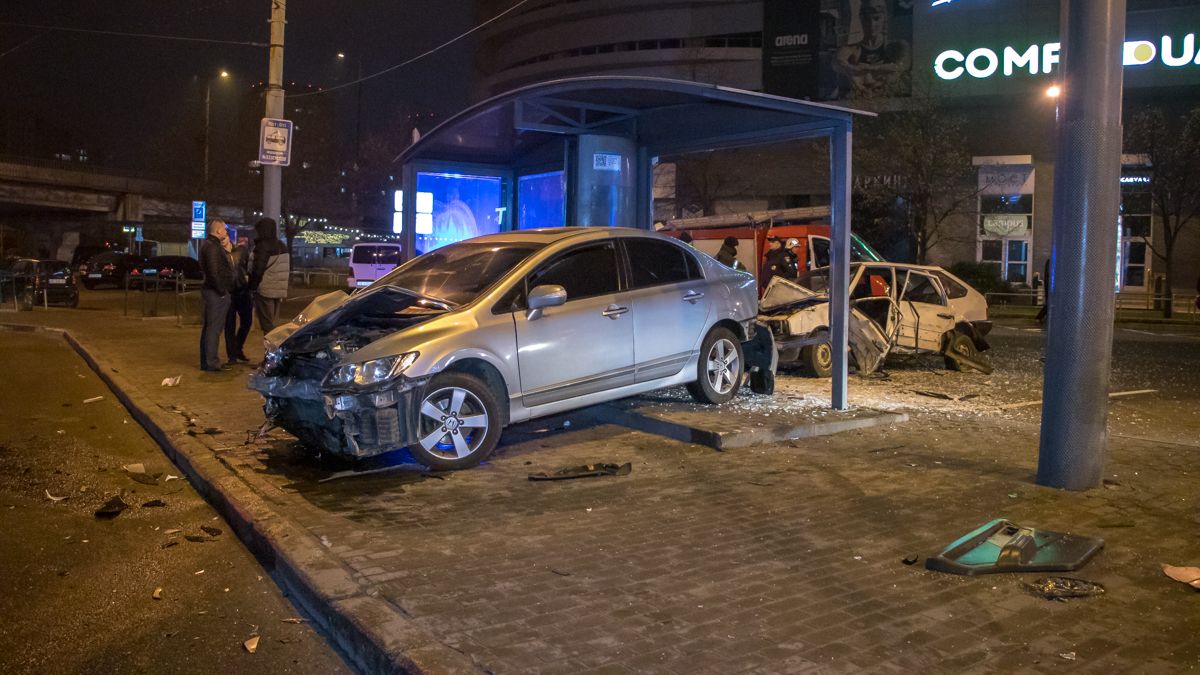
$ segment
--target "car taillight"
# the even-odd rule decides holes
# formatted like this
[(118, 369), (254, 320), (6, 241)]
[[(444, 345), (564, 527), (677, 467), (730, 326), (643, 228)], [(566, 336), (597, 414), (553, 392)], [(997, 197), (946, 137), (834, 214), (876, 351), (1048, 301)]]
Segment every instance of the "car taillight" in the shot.
[(137, 269), (138, 268), (134, 268), (130, 271), (131, 275), (139, 275), (141, 274), (141, 270)]
[(107, 263), (102, 266), (103, 271), (111, 271), (115, 269), (115, 265), (111, 263)]

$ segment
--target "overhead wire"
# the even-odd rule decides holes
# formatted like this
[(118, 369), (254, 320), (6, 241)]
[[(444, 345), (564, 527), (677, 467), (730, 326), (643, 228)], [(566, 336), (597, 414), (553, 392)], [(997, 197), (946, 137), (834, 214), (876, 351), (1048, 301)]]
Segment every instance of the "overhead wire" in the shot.
[(262, 42), (229, 40), (186, 36), (162, 34), (117, 31), (34, 24), (0, 21), (0, 26), (5, 26), (38, 29), (50, 32), (68, 32), (141, 38), (194, 42), (265, 48), (269, 46), (268, 43)]
[(0, 59), (1, 59), (29, 44), (45, 36), (48, 32), (38, 33), (0, 54)]
[(330, 93), (342, 89), (350, 87), (381, 76), (411, 64), (433, 54), (478, 31), (508, 14), (530, 1), (531, 0), (521, 0), (502, 12), (447, 41), (409, 59), (376, 72), (335, 86), (316, 91), (297, 94), (288, 94), (288, 100)]

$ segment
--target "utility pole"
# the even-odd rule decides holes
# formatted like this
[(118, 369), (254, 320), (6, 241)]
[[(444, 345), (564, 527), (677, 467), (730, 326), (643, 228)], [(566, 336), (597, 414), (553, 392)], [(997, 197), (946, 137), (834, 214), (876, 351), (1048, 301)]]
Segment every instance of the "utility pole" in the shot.
[(1108, 394), (1114, 314), (1115, 255), (1122, 134), (1121, 111), (1123, 79), (1122, 64), (1126, 10), (1126, 0), (1061, 0), (1062, 110), (1057, 125), (1056, 167), (1053, 193), (1052, 262), (1048, 304), (1050, 311), (1046, 342), (1046, 360), (1037, 483), (1053, 487), (1083, 490), (1101, 485), (1107, 434)]
[[(286, 0), (271, 0), (272, 5), (270, 23), (269, 66), (268, 85), (265, 96), (265, 118), (284, 119), (284, 93), (282, 85)], [(281, 166), (273, 165), (263, 165), (263, 215), (279, 222), (281, 213)]]

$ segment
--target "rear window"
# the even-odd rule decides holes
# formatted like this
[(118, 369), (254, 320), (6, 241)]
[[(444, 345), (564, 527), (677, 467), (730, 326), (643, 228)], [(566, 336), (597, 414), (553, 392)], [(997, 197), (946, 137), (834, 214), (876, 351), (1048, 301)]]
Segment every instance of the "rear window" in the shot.
[(401, 262), (400, 255), (400, 248), (395, 246), (366, 246), (358, 245), (353, 248), (352, 262), (356, 264), (382, 264), (397, 265)]
[(941, 281), (949, 299), (957, 299), (967, 296), (969, 292), (967, 287), (953, 278), (945, 272), (939, 271), (935, 273)]
[(625, 242), (631, 268), (633, 287), (640, 288), (682, 282), (699, 277), (697, 264), (688, 260), (692, 257), (680, 247), (667, 242), (650, 239), (628, 238)]
[(66, 262), (60, 261), (41, 261), (39, 264), (39, 271), (52, 276), (66, 276), (70, 274), (69, 266)]

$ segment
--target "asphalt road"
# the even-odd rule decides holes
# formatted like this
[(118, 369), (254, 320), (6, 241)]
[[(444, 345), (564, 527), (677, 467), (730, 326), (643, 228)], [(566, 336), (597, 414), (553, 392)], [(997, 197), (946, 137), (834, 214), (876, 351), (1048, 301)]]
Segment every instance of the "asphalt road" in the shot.
[[(5, 333), (0, 336), (0, 590), (0, 673), (88, 672), (223, 673), (349, 672), (347, 666), (307, 622), (208, 504), (183, 480), (167, 480), (168, 476), (182, 476), (79, 357), (58, 337)], [(115, 495), (130, 506), (110, 521), (97, 518), (93, 513)], [(141, 462), (155, 484), (139, 483), (122, 466)], [(259, 635), (257, 650), (251, 655), (242, 643)]]

